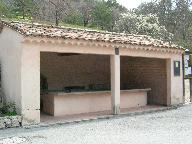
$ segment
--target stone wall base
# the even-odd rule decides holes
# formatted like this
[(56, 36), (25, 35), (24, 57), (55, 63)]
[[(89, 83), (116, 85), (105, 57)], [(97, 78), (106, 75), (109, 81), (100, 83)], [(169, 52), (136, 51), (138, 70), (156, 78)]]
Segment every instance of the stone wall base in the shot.
[(4, 117), (0, 117), (0, 129), (10, 128), (17, 127), (21, 127), (22, 125), (22, 116), (8, 116)]

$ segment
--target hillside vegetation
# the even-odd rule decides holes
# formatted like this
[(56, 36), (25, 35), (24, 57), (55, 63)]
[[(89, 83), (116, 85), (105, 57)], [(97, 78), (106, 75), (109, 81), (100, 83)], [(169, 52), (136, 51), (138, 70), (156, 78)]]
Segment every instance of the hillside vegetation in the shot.
[(191, 0), (155, 0), (151, 2), (147, 3), (141, 3), (140, 6), (135, 9), (129, 10), (123, 6), (119, 4), (116, 0), (0, 0), (0, 18), (6, 20), (36, 22), (55, 25), (57, 26), (61, 25), (70, 27), (87, 28), (95, 29), (104, 31), (121, 32), (132, 34), (136, 34), (149, 35), (155, 38), (167, 41), (176, 43), (186, 48), (192, 49), (192, 19)]

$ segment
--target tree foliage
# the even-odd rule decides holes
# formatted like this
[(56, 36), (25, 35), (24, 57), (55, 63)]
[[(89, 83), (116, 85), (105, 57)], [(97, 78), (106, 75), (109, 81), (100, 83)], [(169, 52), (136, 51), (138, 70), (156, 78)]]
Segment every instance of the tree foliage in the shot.
[(156, 1), (148, 3), (144, 3), (139, 6), (135, 11), (138, 14), (156, 14), (159, 19), (160, 24), (164, 26), (171, 34), (172, 32), (174, 36), (173, 41), (183, 46), (188, 48), (192, 47), (192, 44), (190, 36), (192, 23), (192, 12), (190, 6), (191, 8), (191, 0), (159, 0), (157, 1)]
[(166, 30), (165, 26), (161, 26), (159, 20), (157, 16), (152, 14), (144, 15), (138, 15), (134, 13), (125, 13), (127, 14), (123, 14), (121, 19), (117, 22), (116, 28), (117, 32), (129, 33), (130, 34), (148, 35), (149, 35), (155, 38), (168, 41), (171, 41), (173, 37), (173, 35)]
[(21, 16), (22, 18), (23, 19), (28, 18), (32, 18), (35, 13), (37, 9), (37, 6), (35, 2), (33, 1), (35, 0), (13, 0), (12, 5), (12, 14), (13, 12), (16, 17), (17, 17)]
[(96, 4), (97, 3), (93, 0), (81, 0), (77, 5), (77, 6), (79, 13), (80, 14), (82, 15), (83, 25), (84, 26), (86, 27), (91, 22), (93, 10)]
[(100, 1), (98, 1), (93, 11), (93, 20), (96, 25), (100, 27), (101, 27), (102, 30), (107, 29), (109, 28), (112, 22), (112, 10), (108, 6), (104, 0)]
[(0, 0), (0, 18), (3, 17), (8, 17), (9, 15), (9, 11), (6, 5), (3, 0)]
[(149, 35), (155, 38), (167, 41), (172, 41), (181, 45), (188, 48), (192, 48), (192, 11), (191, 6), (192, 0), (153, 0), (147, 3), (143, 3), (137, 8), (132, 10), (128, 10), (117, 2), (117, 0), (0, 0), (0, 17), (3, 18), (15, 19), (22, 20), (20, 19), (37, 21), (59, 25), (66, 24), (77, 25), (87, 27), (93, 27), (99, 29), (110, 31), (120, 32), (124, 32), (130, 34), (140, 34)]

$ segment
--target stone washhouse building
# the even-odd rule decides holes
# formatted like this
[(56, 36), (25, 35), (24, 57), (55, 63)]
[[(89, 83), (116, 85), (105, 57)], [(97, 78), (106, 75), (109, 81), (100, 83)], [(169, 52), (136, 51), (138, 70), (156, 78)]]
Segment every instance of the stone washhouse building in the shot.
[(185, 50), (178, 46), (160, 41), (144, 35), (130, 35), (106, 32), (101, 32), (68, 28), (50, 26), (46, 25), (12, 22), (2, 22), (0, 28), (0, 53), (2, 90), (4, 94), (6, 101), (15, 103), (17, 108), (17, 112), (22, 115), (25, 121), (31, 123), (40, 123), (41, 112), (54, 116), (61, 116), (104, 111), (108, 111), (112, 114), (119, 114), (123, 109), (153, 105), (167, 106), (183, 104), (183, 63), (182, 56)]

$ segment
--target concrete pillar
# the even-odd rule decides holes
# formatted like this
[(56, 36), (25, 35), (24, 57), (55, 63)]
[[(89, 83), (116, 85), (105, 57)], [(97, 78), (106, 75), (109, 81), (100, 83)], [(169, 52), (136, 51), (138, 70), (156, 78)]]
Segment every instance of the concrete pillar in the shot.
[(172, 63), (171, 59), (167, 59), (166, 62), (167, 76), (167, 106), (170, 106), (171, 104), (171, 88), (172, 74), (173, 73), (172, 68)]
[(120, 113), (120, 56), (118, 55), (112, 55), (110, 56), (111, 70), (111, 95), (112, 93), (111, 99), (112, 113), (116, 115)]
[(22, 57), (21, 76), (21, 86), (22, 106), (22, 114), (24, 119), (24, 124), (33, 123), (39, 123), (40, 121), (40, 51), (34, 47), (24, 47), (22, 53)]
[[(183, 97), (184, 99), (183, 92), (183, 79), (182, 62), (182, 57), (174, 57), (176, 58), (168, 59), (167, 60), (167, 64), (166, 62), (167, 66), (167, 104), (168, 106), (172, 105), (176, 105), (184, 103), (183, 102)], [(174, 72), (174, 63), (175, 61), (180, 62), (180, 75), (175, 75)]]

